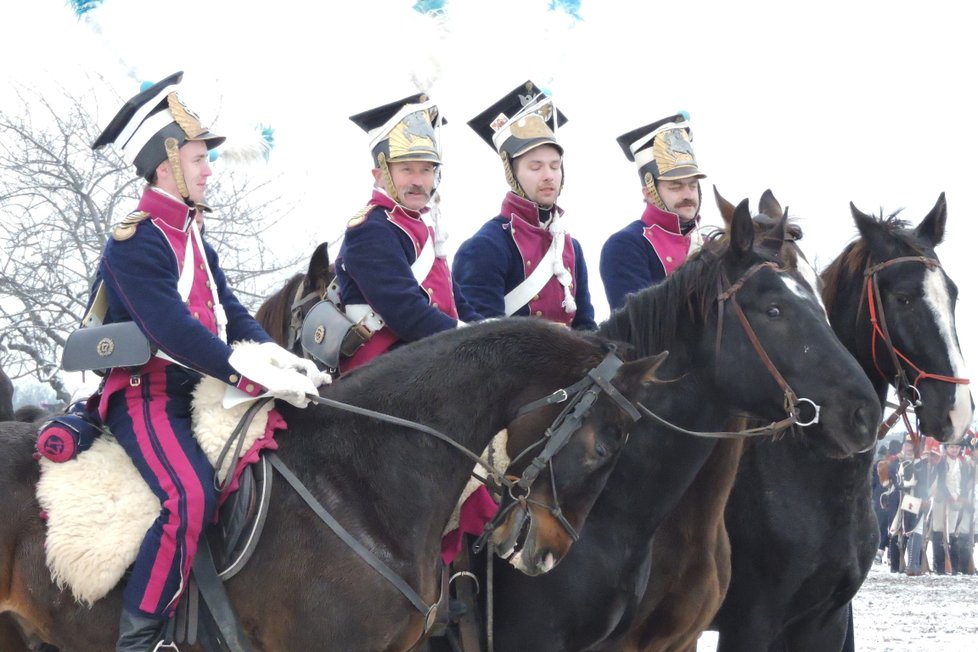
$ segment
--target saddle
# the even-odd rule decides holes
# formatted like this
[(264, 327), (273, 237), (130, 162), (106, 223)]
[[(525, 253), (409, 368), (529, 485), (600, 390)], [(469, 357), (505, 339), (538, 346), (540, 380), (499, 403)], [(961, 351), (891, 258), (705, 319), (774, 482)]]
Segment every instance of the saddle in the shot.
[(247, 564), (260, 539), (267, 516), (274, 474), (264, 453), (256, 463), (245, 468), (239, 477), (239, 487), (221, 507), (218, 521), (207, 528), (199, 543), (188, 588), (167, 628), (167, 642), (192, 645), (199, 642), (207, 649), (251, 650), (236, 613), (223, 587), (223, 583), (235, 576)]

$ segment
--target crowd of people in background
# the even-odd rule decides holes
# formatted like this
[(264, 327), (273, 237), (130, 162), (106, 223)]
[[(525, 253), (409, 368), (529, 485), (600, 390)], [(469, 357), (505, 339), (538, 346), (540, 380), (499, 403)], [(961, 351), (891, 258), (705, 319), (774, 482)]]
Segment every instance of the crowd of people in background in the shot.
[(881, 535), (876, 563), (888, 561), (890, 572), (916, 576), (931, 572), (941, 575), (976, 575), (974, 553), (978, 530), (976, 467), (978, 436), (971, 430), (963, 438), (942, 444), (930, 437), (916, 438), (908, 434), (903, 441), (893, 440), (879, 447), (873, 473), (874, 503)]

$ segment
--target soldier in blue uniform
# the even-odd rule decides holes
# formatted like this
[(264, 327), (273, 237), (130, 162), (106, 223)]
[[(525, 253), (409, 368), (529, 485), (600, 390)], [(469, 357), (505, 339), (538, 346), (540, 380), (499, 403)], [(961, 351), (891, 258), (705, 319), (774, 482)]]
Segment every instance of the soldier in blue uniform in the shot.
[(642, 216), (611, 236), (603, 246), (600, 259), (600, 271), (610, 309), (614, 310), (624, 306), (626, 296), (663, 280), (684, 262), (693, 244), (699, 244), (697, 227), (702, 194), (698, 180), (707, 176), (699, 170), (693, 153), (688, 118), (685, 114), (676, 114), (629, 132), (616, 139), (628, 159), (636, 163), (642, 183), (642, 190), (646, 205)]
[(461, 245), (454, 259), (453, 271), (465, 297), (479, 312), (488, 317), (519, 315), (540, 317), (578, 329), (593, 330), (596, 326), (590, 298), (586, 265), (580, 244), (567, 233), (561, 208), (556, 203), (563, 186), (563, 149), (557, 142), (554, 131), (567, 120), (544, 93), (528, 80), (470, 121), (469, 125), (500, 155), (510, 190), (505, 196), (499, 215), (486, 222), (477, 233)]
[[(300, 406), (323, 379), (311, 364), (278, 347), (246, 311), (229, 288), (214, 250), (201, 239), (195, 218), (202, 209), (210, 169), (208, 151), (225, 140), (209, 131), (175, 93), (183, 73), (176, 73), (130, 99), (93, 144), (95, 150), (111, 143), (148, 183), (136, 211), (115, 227), (102, 255), (85, 325), (133, 321), (159, 352), (140, 368), (113, 368), (104, 379), (98, 411), (161, 503), (161, 512), (144, 539), (125, 589), (117, 650), (131, 652), (153, 650), (186, 585), (199, 536), (215, 509), (214, 470), (191, 433), (191, 393), (203, 375), (214, 376), (254, 397), (265, 391)], [(228, 342), (248, 340), (262, 344), (233, 352)]]
[(429, 206), (439, 177), (440, 151), (436, 132), (443, 121), (435, 104), (425, 94), (419, 94), (352, 116), (351, 120), (369, 134), (373, 164), (374, 189), (369, 203), (349, 222), (335, 265), (339, 305), (365, 336), (363, 342), (352, 355), (340, 357), (340, 368), (344, 373), (364, 364), (398, 344), (412, 341), (483, 318), (462, 297), (454, 283), (439, 240), (436, 221)]

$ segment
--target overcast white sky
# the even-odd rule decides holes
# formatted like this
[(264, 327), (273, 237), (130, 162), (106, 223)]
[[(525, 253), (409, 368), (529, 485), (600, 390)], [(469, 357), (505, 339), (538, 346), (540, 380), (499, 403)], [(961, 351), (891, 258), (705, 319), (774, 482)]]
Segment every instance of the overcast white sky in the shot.
[(64, 0), (33, 0), (6, 4), (0, 30), (1, 106), (10, 111), (12, 82), (48, 90), (63, 87), (100, 98), (103, 125), (118, 108), (116, 98), (133, 96), (142, 80), (155, 81), (179, 69), (185, 70), (184, 101), (217, 131), (235, 137), (261, 122), (275, 128), (275, 146), (267, 169), (299, 207), (279, 234), (284, 246), (308, 248), (341, 235), (347, 220), (365, 204), (371, 184), (366, 138), (347, 116), (423, 89), (439, 103), (449, 123), (444, 129), (443, 212), (455, 247), (497, 212), (506, 187), (497, 157), (464, 123), (528, 77), (548, 89), (570, 121), (558, 135), (565, 148), (566, 187), (561, 199), (572, 234), (583, 243), (591, 276), (590, 289), (600, 319), (608, 313), (598, 272), (598, 253), (607, 236), (641, 214), (639, 177), (613, 140), (621, 133), (681, 109), (690, 112), (699, 167), (707, 173), (703, 213), (706, 223), (719, 222), (710, 184), (715, 183), (728, 199), (756, 198), (767, 187), (803, 221), (805, 249), (820, 267), (833, 258), (854, 234), (848, 202), (868, 212), (904, 210), (903, 216), (917, 223), (945, 190), (949, 205), (948, 241), (937, 251), (961, 290), (957, 323), (966, 361), (978, 356), (978, 298), (970, 264), (975, 163), (978, 141), (973, 73), (976, 62), (975, 11), (965, 3), (945, 1), (685, 2), (582, 0), (578, 18), (548, 10), (549, 0), (448, 0), (440, 20), (411, 10), (415, 0), (244, 2), (240, 0), (105, 0), (80, 21)]

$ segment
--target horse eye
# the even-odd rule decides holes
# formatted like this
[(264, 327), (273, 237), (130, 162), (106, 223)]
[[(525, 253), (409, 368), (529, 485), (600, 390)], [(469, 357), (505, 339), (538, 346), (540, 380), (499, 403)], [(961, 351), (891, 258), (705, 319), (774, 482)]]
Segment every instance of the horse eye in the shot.
[(595, 444), (594, 451), (596, 455), (600, 457), (604, 457), (608, 455), (608, 451), (607, 448), (603, 442), (599, 442)]
[(911, 303), (911, 296), (904, 294), (899, 294), (895, 296), (897, 301), (900, 305), (906, 306)]
[(767, 312), (767, 316), (772, 319), (776, 319), (776, 318), (780, 317), (781, 312), (779, 306), (773, 305), (768, 307)]

